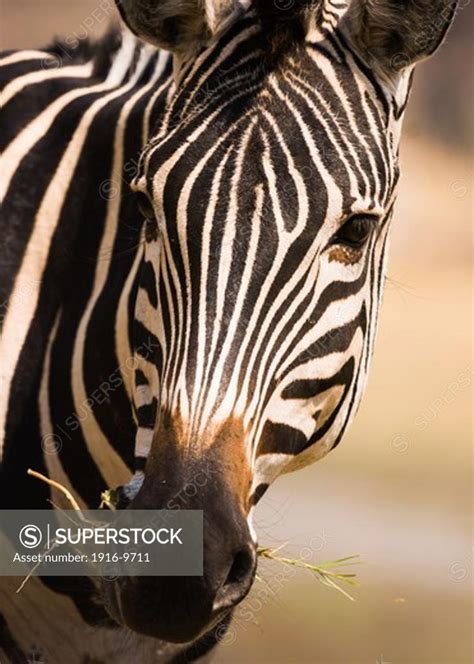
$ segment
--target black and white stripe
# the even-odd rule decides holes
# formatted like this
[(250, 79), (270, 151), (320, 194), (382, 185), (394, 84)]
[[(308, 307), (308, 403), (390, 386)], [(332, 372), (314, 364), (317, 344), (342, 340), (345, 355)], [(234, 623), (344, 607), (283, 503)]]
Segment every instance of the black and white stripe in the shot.
[[(205, 0), (205, 18), (181, 20), (173, 30), (160, 24), (158, 7), (152, 36), (133, 0), (121, 0), (119, 9), (134, 32), (175, 51), (174, 56), (142, 41), (127, 30), (112, 30), (99, 43), (6, 54), (0, 60), (3, 132), (1, 137), (2, 259), (0, 275), (0, 503), (3, 508), (45, 507), (46, 489), (26, 476), (28, 466), (48, 474), (75, 492), (83, 504), (96, 506), (105, 487), (123, 485), (129, 499), (140, 490), (151, 448), (159, 445), (162, 422), (175, 422), (181, 452), (205, 455), (226, 423), (238, 423), (239, 442), (250, 469), (251, 483), (242, 499), (251, 520), (253, 506), (276, 476), (321, 458), (340, 441), (357, 408), (365, 386), (383, 288), (389, 227), (399, 178), (398, 155), (401, 124), (411, 84), (413, 63), (434, 50), (451, 18), (452, 11), (420, 53), (411, 42), (402, 65), (388, 71), (385, 59), (356, 32), (362, 19), (356, 2), (295, 3), (282, 18), (276, 4)], [(66, 591), (82, 617), (97, 625), (104, 619), (92, 586)], [(369, 224), (370, 231), (362, 244), (344, 242), (341, 229), (354, 218)], [(5, 632), (26, 653), (27, 638), (7, 610)], [(93, 638), (83, 647), (80, 630), (70, 652), (99, 657), (100, 647)], [(122, 662), (130, 656), (123, 643), (147, 645), (121, 635)], [(364, 19), (380, 31), (377, 13)], [(411, 9), (412, 25), (417, 27), (418, 9)], [(97, 642), (111, 645), (99, 628)], [(172, 661), (173, 653), (165, 649), (161, 661)], [(190, 43), (178, 41), (181, 28)]]

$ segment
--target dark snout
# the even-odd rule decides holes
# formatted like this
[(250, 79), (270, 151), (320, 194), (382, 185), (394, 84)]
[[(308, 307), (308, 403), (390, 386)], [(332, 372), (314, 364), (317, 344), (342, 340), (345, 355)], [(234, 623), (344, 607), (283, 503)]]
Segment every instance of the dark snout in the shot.
[(115, 590), (121, 615), (120, 620), (134, 631), (166, 641), (182, 643), (192, 641), (212, 628), (225, 613), (241, 601), (249, 591), (254, 578), (256, 557), (253, 545), (243, 537), (239, 545), (232, 546), (223, 532), (215, 546), (204, 545), (204, 577), (124, 577), (116, 582)]
[(213, 477), (212, 472), (205, 485), (189, 491), (185, 482), (179, 486), (148, 477), (140, 492), (131, 505), (135, 509), (166, 509), (172, 501), (175, 507), (178, 498), (181, 509), (203, 509), (204, 520), (203, 577), (122, 577), (110, 586), (107, 592), (107, 598), (111, 614), (134, 631), (170, 642), (188, 642), (207, 632), (222, 619), (223, 615), (242, 600), (249, 591), (254, 580), (256, 565), (256, 548), (250, 534), (246, 518), (238, 497), (217, 477)]

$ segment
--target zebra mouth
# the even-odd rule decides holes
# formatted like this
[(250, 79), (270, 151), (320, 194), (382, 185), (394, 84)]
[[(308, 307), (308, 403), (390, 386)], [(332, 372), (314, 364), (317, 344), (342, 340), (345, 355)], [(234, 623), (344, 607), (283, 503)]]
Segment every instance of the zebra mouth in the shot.
[[(220, 642), (227, 643), (229, 638), (234, 638), (228, 631), (232, 619), (233, 607), (217, 610), (214, 616), (207, 625), (202, 628), (199, 632), (193, 633), (182, 633), (178, 639), (175, 633), (171, 635), (160, 630), (151, 634), (147, 631), (144, 635), (153, 637), (163, 642), (179, 644), (185, 647), (192, 647), (192, 653), (205, 653), (215, 645)], [(107, 586), (103, 588), (104, 597), (106, 594), (105, 608), (113, 620), (119, 625), (138, 633), (143, 634), (144, 632), (129, 624), (122, 614), (120, 596), (116, 584), (109, 582)]]
[(244, 541), (235, 553), (216, 537), (212, 537), (213, 546), (205, 545), (204, 574), (200, 577), (120, 577), (110, 580), (102, 579), (100, 589), (104, 606), (114, 621), (137, 633), (174, 643), (189, 643), (218, 628), (235, 606), (243, 600), (252, 587), (256, 572), (257, 558), (255, 545)]
[(219, 639), (226, 630), (234, 604), (216, 606), (204, 592), (202, 579), (189, 584), (189, 578), (142, 577), (133, 579), (125, 577), (120, 581), (104, 581), (102, 591), (105, 607), (115, 622), (137, 633), (166, 642), (184, 644), (191, 643), (212, 632)]
[(235, 520), (227, 523), (233, 530), (226, 532), (215, 514), (211, 524), (205, 518), (204, 539), (204, 572), (203, 576), (143, 577), (119, 577), (101, 580), (100, 591), (104, 607), (115, 622), (137, 633), (171, 643), (191, 643), (220, 626), (234, 607), (242, 601), (251, 589), (255, 577), (257, 562), (256, 545), (250, 538), (246, 521), (242, 520), (242, 528), (236, 528)]

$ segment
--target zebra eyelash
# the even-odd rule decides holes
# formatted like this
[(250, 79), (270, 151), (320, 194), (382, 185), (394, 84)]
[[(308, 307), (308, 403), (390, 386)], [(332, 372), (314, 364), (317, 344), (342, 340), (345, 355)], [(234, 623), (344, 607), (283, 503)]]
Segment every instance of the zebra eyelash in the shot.
[(158, 229), (158, 223), (155, 217), (151, 218), (145, 218), (145, 240), (147, 243), (157, 241), (159, 232)]
[(351, 216), (347, 219), (333, 236), (330, 242), (330, 246), (341, 245), (355, 251), (363, 249), (373, 234), (376, 228), (378, 220), (378, 216), (371, 214), (356, 214)]
[(145, 193), (139, 191), (135, 193), (135, 199), (139, 210), (143, 217), (147, 221), (155, 220), (155, 215), (154, 211), (153, 206), (149, 198)]
[(135, 197), (139, 211), (144, 219), (144, 224), (145, 242), (151, 242), (156, 241), (158, 237), (158, 225), (153, 206), (148, 196), (142, 192), (136, 192)]

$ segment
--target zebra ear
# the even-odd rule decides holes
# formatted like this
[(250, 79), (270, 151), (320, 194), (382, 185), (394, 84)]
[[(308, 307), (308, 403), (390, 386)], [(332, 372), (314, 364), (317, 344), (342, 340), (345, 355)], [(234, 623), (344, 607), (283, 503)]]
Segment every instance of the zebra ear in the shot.
[(144, 40), (152, 43), (161, 48), (172, 51), (180, 55), (189, 54), (207, 42), (223, 25), (234, 13), (242, 9), (246, 0), (115, 0), (122, 18), (132, 32)]
[(353, 0), (344, 20), (353, 42), (369, 64), (377, 65), (389, 74), (398, 72), (433, 54), (442, 41), (455, 15), (458, 0), (382, 0)]

